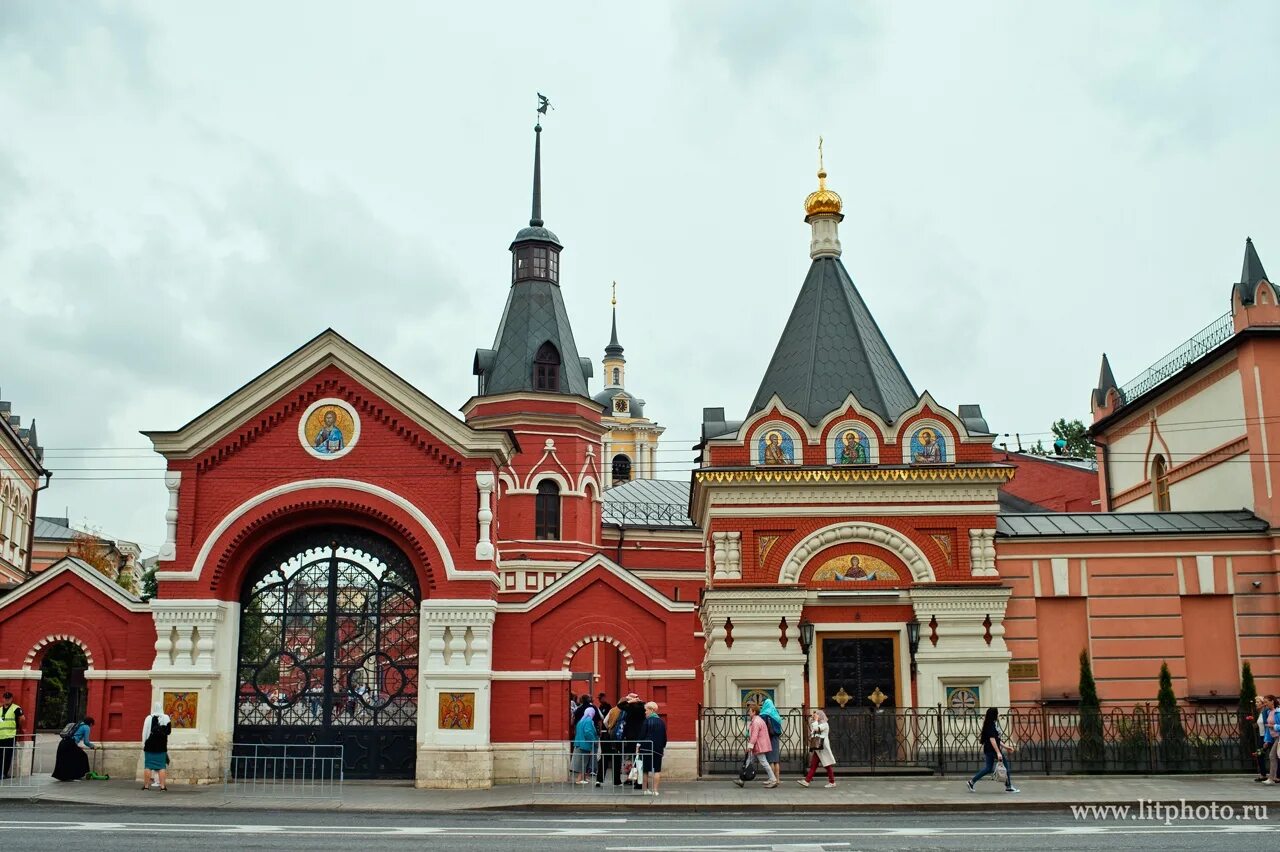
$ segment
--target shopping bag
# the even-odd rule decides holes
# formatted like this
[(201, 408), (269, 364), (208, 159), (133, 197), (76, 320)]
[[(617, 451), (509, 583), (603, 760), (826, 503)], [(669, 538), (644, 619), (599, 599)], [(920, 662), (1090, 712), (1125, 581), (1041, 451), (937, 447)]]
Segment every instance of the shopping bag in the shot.
[(748, 754), (745, 762), (740, 772), (739, 778), (744, 782), (750, 782), (756, 777), (757, 771), (757, 761), (754, 754)]
[(994, 773), (994, 777), (997, 782), (1004, 783), (1008, 783), (1008, 770), (1003, 760), (998, 760), (995, 766)]

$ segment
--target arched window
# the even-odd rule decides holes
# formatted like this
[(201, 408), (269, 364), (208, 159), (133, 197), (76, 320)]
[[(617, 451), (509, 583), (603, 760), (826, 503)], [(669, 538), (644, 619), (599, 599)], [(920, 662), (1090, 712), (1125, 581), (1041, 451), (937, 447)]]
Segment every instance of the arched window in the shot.
[(1168, 476), (1166, 463), (1163, 455), (1157, 454), (1154, 458), (1151, 465), (1151, 477), (1156, 511), (1171, 511)]
[(537, 489), (535, 512), (535, 538), (541, 540), (560, 540), (560, 493), (559, 486), (552, 480), (544, 479), (538, 484)]
[(621, 384), (621, 369), (615, 366), (612, 370), (612, 381), (613, 385), (617, 386)]
[(534, 390), (556, 392), (560, 390), (559, 376), (561, 359), (558, 349), (549, 341), (541, 345), (535, 356), (533, 382)]
[(616, 454), (612, 460), (612, 480), (615, 485), (630, 481), (632, 477), (632, 463), (629, 457), (623, 454)]

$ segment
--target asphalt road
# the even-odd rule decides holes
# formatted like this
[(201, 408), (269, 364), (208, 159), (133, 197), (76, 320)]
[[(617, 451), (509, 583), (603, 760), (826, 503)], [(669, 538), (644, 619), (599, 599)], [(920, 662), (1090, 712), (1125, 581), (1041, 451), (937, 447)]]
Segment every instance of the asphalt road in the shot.
[(88, 849), (170, 852), (204, 850), (336, 850), (358, 852), (369, 849), (536, 850), (611, 852), (679, 852), (686, 850), (795, 850), (842, 852), (857, 850), (1083, 850), (1222, 850), (1274, 848), (1280, 839), (1280, 813), (1273, 822), (1190, 822), (1167, 825), (1154, 821), (1076, 821), (1069, 811), (993, 813), (775, 814), (600, 813), (587, 816), (555, 812), (466, 812), (451, 814), (363, 814), (332, 811), (246, 811), (149, 808), (129, 810), (64, 805), (0, 802), (0, 833), (5, 847), (34, 852)]

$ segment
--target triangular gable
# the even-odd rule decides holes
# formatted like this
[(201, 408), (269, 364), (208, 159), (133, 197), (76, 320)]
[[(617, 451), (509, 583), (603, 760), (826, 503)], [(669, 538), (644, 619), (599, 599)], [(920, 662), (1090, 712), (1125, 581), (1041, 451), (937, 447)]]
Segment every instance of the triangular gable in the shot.
[(67, 573), (73, 574), (103, 594), (111, 601), (132, 612), (149, 612), (150, 608), (148, 604), (110, 580), (87, 563), (75, 557), (63, 557), (47, 569), (21, 583), (18, 587), (0, 599), (0, 610), (10, 606)]
[(452, 446), (461, 455), (467, 457), (492, 457), (500, 464), (515, 451), (512, 438), (504, 432), (475, 430), (374, 358), (331, 329), (327, 329), (178, 430), (141, 432), (152, 441), (156, 451), (169, 458), (190, 458), (200, 455), (261, 410), (275, 402), (313, 375), (329, 366), (335, 366), (382, 397), (389, 403)]
[(567, 591), (578, 580), (595, 571), (602, 571), (616, 577), (656, 604), (670, 612), (695, 612), (695, 605), (690, 602), (673, 601), (606, 556), (597, 554), (588, 558), (524, 603), (499, 603), (499, 612), (531, 612), (547, 604)]

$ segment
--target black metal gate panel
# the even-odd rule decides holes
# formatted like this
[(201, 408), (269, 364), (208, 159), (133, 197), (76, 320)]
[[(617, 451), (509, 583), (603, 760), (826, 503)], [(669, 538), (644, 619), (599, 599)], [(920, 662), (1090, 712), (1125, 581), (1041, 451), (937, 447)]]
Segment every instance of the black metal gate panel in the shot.
[(384, 538), (354, 528), (328, 527), (305, 530), (273, 545), (258, 558), (248, 576), (242, 601), (234, 742), (254, 744), (342, 745), (347, 778), (413, 778), (415, 769), (420, 595), (413, 567), (404, 553)]
[(830, 744), (838, 765), (848, 768), (868, 768), (895, 762), (898, 749), (897, 729), (893, 713), (896, 691), (896, 657), (892, 638), (827, 637), (822, 639), (822, 671), (823, 705), (830, 724)]

